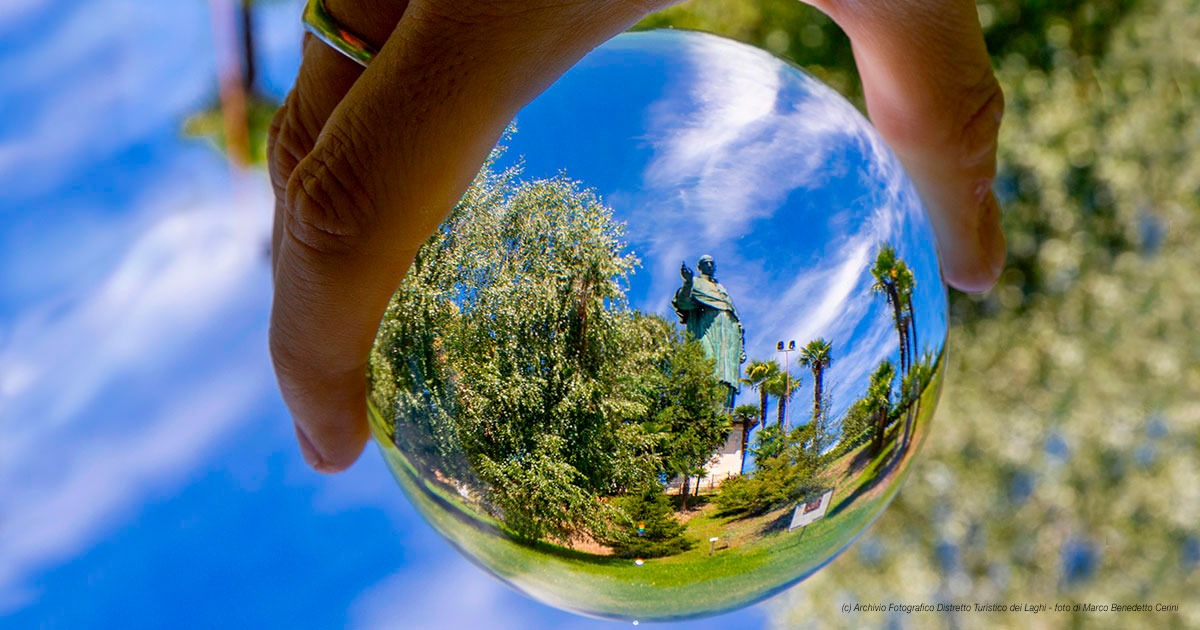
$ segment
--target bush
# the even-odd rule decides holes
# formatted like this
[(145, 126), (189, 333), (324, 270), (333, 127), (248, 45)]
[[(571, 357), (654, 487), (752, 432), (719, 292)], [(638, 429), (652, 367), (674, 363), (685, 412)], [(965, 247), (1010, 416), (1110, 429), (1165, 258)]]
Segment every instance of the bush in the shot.
[(814, 478), (814, 460), (807, 457), (803, 447), (805, 441), (811, 438), (812, 429), (802, 425), (784, 437), (780, 436), (776, 426), (760, 431), (755, 448), (757, 468), (752, 474), (732, 478), (722, 484), (721, 491), (714, 500), (721, 515), (732, 515), (755, 516), (796, 501), (812, 489)]
[(650, 558), (668, 556), (683, 552), (693, 547), (696, 540), (684, 535), (687, 527), (674, 519), (674, 507), (671, 500), (658, 484), (651, 483), (643, 486), (639, 491), (617, 499), (618, 522), (609, 538), (604, 542), (612, 548), (615, 555), (627, 558)]

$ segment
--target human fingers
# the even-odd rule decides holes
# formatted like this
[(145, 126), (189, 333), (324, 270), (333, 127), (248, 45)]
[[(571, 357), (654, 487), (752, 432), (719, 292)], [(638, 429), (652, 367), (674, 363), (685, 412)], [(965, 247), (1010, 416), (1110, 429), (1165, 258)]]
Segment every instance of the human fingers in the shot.
[(950, 285), (973, 293), (989, 289), (1000, 275), (1005, 258), (1005, 241), (1000, 225), (1000, 208), (991, 187), (996, 171), (996, 144), (1004, 107), (1003, 95), (991, 67), (973, 0), (814, 0), (810, 3), (827, 13), (849, 36), (863, 83), (870, 118), (906, 167), (925, 205), (938, 240), (945, 278)]
[[(299, 161), (311, 151), (318, 135), (332, 112), (362, 72), (362, 66), (339, 53), (307, 32), (303, 39), (301, 65), (292, 89), (274, 116), (269, 129), (267, 154), (269, 175), (275, 194), (275, 217), (272, 242), (272, 269), (282, 232), (282, 220), (287, 181)], [(349, 25), (377, 49), (387, 38), (407, 7), (407, 0), (324, 0), (327, 11), (342, 23)]]
[[(268, 169), (275, 195), (275, 213), (272, 237), (272, 270), (276, 269), (285, 228), (287, 182), (300, 161), (311, 152), (322, 129), (335, 108), (361, 74), (362, 67), (310, 35), (304, 37), (302, 62), (294, 86), (272, 120), (268, 142)], [(326, 7), (330, 13), (350, 24), (370, 42), (382, 44), (408, 5), (406, 0), (326, 0)], [(302, 425), (297, 422), (294, 428), (305, 460), (319, 470), (326, 466), (315, 450)], [(358, 442), (360, 451), (367, 438), (366, 425), (346, 427), (346, 440)]]
[(275, 273), (275, 294), (271, 317), (270, 345), (282, 394), (298, 426), (298, 437), (311, 465), (326, 472), (342, 470), (356, 459), (367, 438), (365, 376), (367, 361), (382, 313), (417, 251), (465, 190), (514, 113), (596, 45), (623, 30), (662, 3), (625, 1), (495, 0), (484, 3), (413, 0), (377, 56), (331, 112), (310, 150), (291, 168), (283, 192)]

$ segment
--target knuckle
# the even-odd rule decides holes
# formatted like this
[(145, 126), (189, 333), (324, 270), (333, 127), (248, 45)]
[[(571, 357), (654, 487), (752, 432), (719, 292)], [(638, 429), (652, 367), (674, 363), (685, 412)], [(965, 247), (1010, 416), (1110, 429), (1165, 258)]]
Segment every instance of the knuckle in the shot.
[(269, 148), (269, 155), (274, 166), (273, 170), (286, 181), (299, 163), (313, 148), (319, 128), (314, 129), (309, 118), (304, 115), (304, 104), (294, 91), (289, 95), (272, 120)]
[(982, 77), (964, 90), (957, 118), (957, 143), (960, 148), (963, 165), (969, 167), (994, 162), (994, 158), (999, 131), (1004, 112), (1004, 96), (1000, 85), (989, 67)]
[(351, 146), (341, 133), (333, 128), (323, 139), (321, 147), (301, 160), (292, 173), (287, 183), (287, 204), (286, 229), (291, 238), (310, 249), (324, 254), (347, 254), (358, 250), (369, 236), (377, 216), (374, 206), (359, 177)]
[(989, 177), (994, 175), (997, 140), (1004, 109), (1004, 96), (999, 84), (989, 66), (974, 79), (927, 91), (924, 99), (886, 99), (871, 110), (872, 120), (879, 131), (898, 152), (916, 156), (936, 155), (938, 161), (953, 169), (963, 171), (978, 177)]

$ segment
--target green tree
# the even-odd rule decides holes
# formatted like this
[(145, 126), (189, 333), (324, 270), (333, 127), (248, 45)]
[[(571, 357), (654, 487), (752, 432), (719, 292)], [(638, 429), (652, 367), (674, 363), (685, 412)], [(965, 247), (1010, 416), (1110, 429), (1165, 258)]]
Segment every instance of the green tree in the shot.
[(501, 461), (481, 457), (477, 465), (479, 474), (498, 490), (489, 493), (489, 499), (503, 514), (505, 524), (517, 535), (533, 540), (548, 538), (567, 541), (581, 534), (599, 535), (606, 530), (607, 522), (605, 506), (586, 490), (578, 469), (565, 461), (567, 453), (565, 440), (553, 433), (540, 436), (533, 451)]
[(783, 431), (779, 424), (762, 427), (756, 435), (754, 444), (749, 451), (755, 456), (756, 468), (764, 461), (781, 455), (785, 446)]
[(667, 470), (683, 477), (681, 509), (686, 509), (691, 477), (701, 470), (712, 454), (726, 439), (730, 430), (730, 419), (718, 411), (724, 399), (724, 386), (714, 377), (714, 361), (705, 356), (703, 348), (695, 339), (674, 347), (666, 382), (665, 399), (670, 402), (657, 416), (657, 424), (664, 438), (661, 448)]
[(884, 359), (871, 374), (866, 399), (875, 428), (873, 452), (878, 453), (882, 451), (886, 429), (889, 423), (891, 408), (891, 400), (892, 382), (895, 376), (895, 370), (890, 360)]
[(874, 417), (869, 395), (853, 402), (842, 418), (841, 429), (841, 436), (842, 442), (838, 449), (848, 450), (861, 443), (868, 437), (873, 437), (873, 423)]
[(394, 438), (430, 478), (449, 475), (500, 509), (505, 524), (521, 536), (562, 540), (602, 530), (602, 497), (628, 491), (665, 472), (680, 472), (702, 464), (727, 435), (728, 421), (717, 414), (718, 384), (698, 342), (685, 342), (672, 324), (661, 317), (633, 312), (625, 301), (625, 285), (638, 259), (624, 251), (623, 228), (593, 194), (564, 178), (522, 182), (519, 170), (494, 171), (490, 160), (446, 221), (420, 251), (387, 310), (371, 361), (373, 384), (387, 378), (396, 387), (379, 389), (372, 396), (392, 421)]
[(809, 368), (813, 374), (814, 386), (812, 421), (818, 424), (822, 416), (823, 384), (823, 378), (824, 370), (832, 364), (832, 351), (831, 344), (822, 338), (811, 341), (802, 348), (798, 361), (800, 366)]
[(673, 555), (694, 547), (695, 540), (685, 535), (687, 527), (675, 520), (673, 503), (658, 483), (645, 483), (633, 493), (616, 499), (616, 523), (610, 536), (602, 541), (612, 548), (614, 555), (626, 558), (652, 558)]
[(815, 467), (812, 459), (804, 455), (804, 443), (812, 438), (814, 428), (806, 424), (785, 435), (777, 424), (760, 430), (755, 446), (756, 468), (753, 473), (729, 479), (722, 484), (721, 491), (714, 500), (720, 514), (744, 516), (759, 515), (797, 500), (812, 489), (815, 478)]

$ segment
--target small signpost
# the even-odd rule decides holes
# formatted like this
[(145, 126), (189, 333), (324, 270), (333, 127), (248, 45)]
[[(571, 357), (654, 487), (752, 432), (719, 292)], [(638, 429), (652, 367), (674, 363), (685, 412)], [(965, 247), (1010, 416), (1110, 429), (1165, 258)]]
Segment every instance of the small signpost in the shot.
[(720, 538), (715, 536), (709, 538), (710, 546), (710, 556), (712, 556), (715, 550), (715, 544)]
[(798, 528), (805, 528), (812, 523), (823, 518), (827, 511), (833, 492), (832, 488), (824, 493), (819, 497), (806, 502), (799, 503), (796, 507), (790, 524), (787, 530), (790, 532)]

